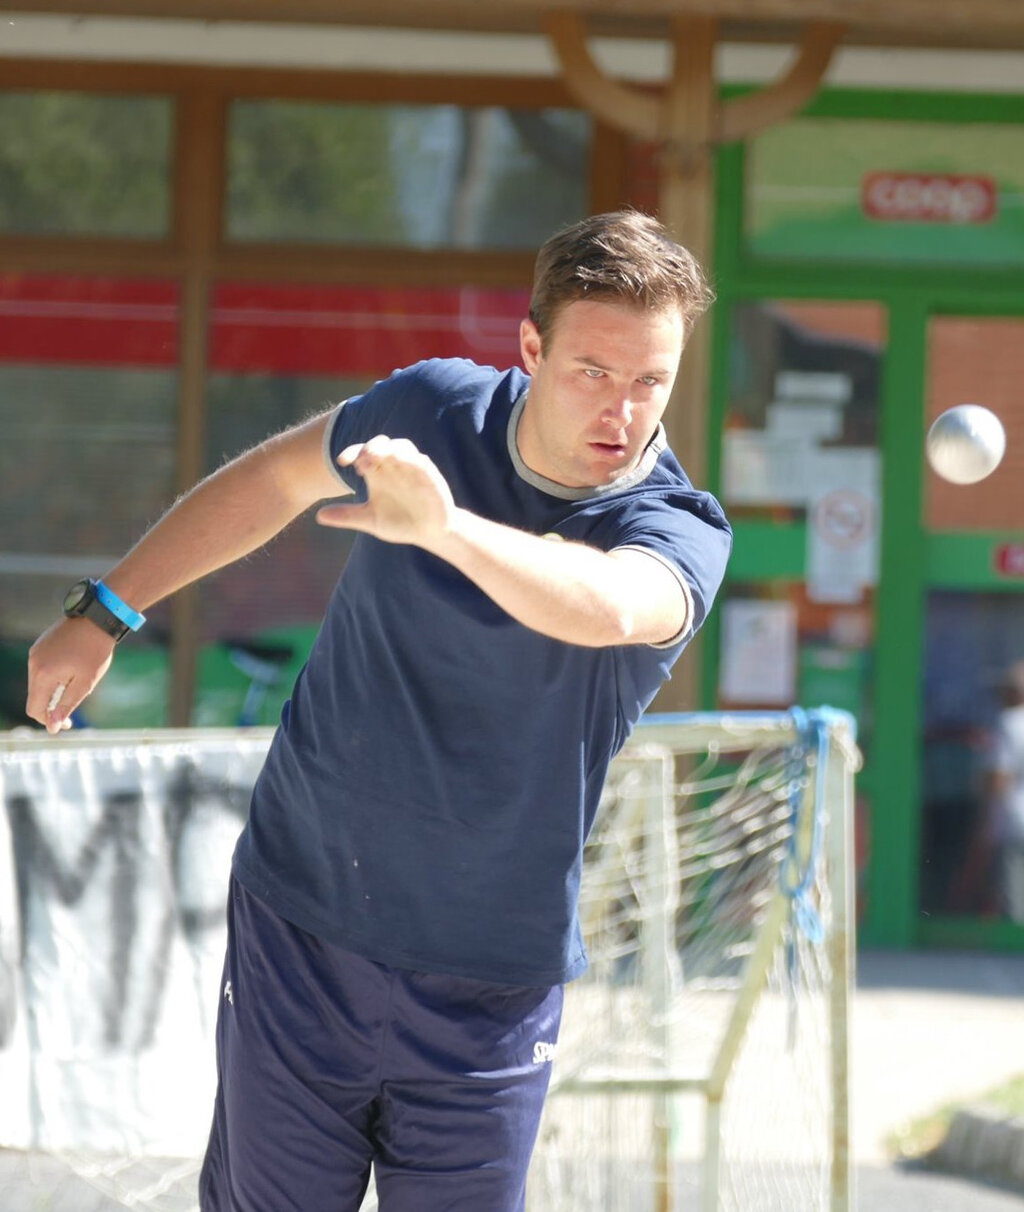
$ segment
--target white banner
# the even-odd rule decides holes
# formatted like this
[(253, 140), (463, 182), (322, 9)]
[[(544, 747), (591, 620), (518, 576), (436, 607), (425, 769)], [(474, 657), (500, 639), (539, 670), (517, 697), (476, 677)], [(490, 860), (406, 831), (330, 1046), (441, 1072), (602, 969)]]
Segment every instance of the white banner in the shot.
[(0, 735), (0, 1112), (0, 1147), (192, 1157), (202, 1152), (208, 1132), (215, 1084), (214, 1029), (225, 940), (225, 905), (231, 853), (248, 811), (250, 793), (272, 735), (270, 730), (81, 734), (56, 739), (33, 733)]

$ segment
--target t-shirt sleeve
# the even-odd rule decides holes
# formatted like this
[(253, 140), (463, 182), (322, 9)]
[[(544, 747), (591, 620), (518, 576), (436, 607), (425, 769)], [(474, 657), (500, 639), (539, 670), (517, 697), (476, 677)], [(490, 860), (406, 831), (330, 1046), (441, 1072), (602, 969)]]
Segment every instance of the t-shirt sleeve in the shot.
[(666, 642), (670, 645), (697, 631), (707, 617), (723, 579), (732, 544), (732, 531), (718, 502), (709, 494), (689, 489), (656, 497), (633, 507), (618, 522), (610, 536), (611, 542), (602, 544), (609, 550), (628, 548), (645, 551), (669, 565), (689, 592), (693, 607), (692, 628), (683, 635)]
[(324, 457), (334, 474), (358, 495), (365, 491), (362, 479), (352, 468), (339, 468), (336, 461), (339, 454), (349, 446), (382, 434), (394, 438), (408, 438), (420, 445), (428, 441), (444, 400), (463, 372), (460, 360), (432, 359), (395, 371), (387, 378), (379, 381), (363, 393), (343, 401), (335, 410), (326, 428), (324, 443)]
[(337, 457), (348, 446), (366, 441), (379, 434), (389, 434), (394, 414), (410, 390), (410, 376), (408, 370), (397, 370), (388, 378), (377, 382), (365, 392), (342, 401), (334, 411), (325, 430), (324, 445), (324, 459), (336, 477), (349, 488), (358, 492), (362, 486), (362, 479), (353, 469), (338, 467)]
[(349, 446), (367, 441), (377, 435), (408, 439), (439, 465), (452, 456), (453, 414), (469, 412), (462, 405), (482, 399), (495, 389), (496, 372), (460, 358), (432, 358), (395, 371), (388, 378), (380, 380), (366, 391), (343, 402), (335, 409), (325, 430), (324, 457), (334, 474), (360, 497), (366, 492), (362, 478), (350, 468), (339, 468), (336, 461), (339, 454)]

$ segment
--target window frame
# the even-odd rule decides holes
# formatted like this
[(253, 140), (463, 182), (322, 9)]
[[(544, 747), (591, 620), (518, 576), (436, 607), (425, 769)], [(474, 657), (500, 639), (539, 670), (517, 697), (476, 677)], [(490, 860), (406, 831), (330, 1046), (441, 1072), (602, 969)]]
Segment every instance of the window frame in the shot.
[[(365, 73), (93, 61), (13, 59), (4, 61), (2, 92), (65, 91), (170, 96), (173, 109), (169, 232), (164, 239), (0, 234), (0, 263), (6, 272), (173, 278), (180, 283), (178, 390), (176, 412), (175, 493), (186, 491), (203, 476), (210, 289), (219, 280), (310, 284), (333, 282), (415, 286), (529, 287), (534, 252), (491, 250), (423, 250), (393, 247), (227, 241), (224, 231), (228, 111), (232, 100), (263, 99), (390, 104), (443, 104), (529, 108), (580, 108), (558, 78), (414, 75), (383, 72)], [(176, 593), (170, 604), (171, 646), (170, 723), (186, 726), (192, 709), (199, 642), (199, 602), (195, 586)], [(592, 214), (627, 203), (628, 140), (595, 119), (586, 207)]]

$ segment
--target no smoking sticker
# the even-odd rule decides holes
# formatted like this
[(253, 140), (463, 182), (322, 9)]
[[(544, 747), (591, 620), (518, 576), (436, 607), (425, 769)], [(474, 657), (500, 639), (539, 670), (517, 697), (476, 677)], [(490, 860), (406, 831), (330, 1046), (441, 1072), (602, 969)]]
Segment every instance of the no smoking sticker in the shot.
[(875, 520), (875, 503), (870, 497), (856, 490), (841, 489), (829, 492), (818, 500), (813, 511), (812, 522), (821, 539), (835, 547), (850, 550), (868, 541), (874, 532)]

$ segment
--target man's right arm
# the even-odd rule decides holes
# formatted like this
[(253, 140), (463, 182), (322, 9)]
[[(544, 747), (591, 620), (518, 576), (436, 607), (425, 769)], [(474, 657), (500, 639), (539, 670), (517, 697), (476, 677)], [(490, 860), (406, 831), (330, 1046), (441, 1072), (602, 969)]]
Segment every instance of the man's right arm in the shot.
[[(310, 506), (322, 499), (345, 495), (347, 489), (326, 464), (323, 455), (324, 434), (332, 413), (324, 413), (269, 439), (219, 469), (179, 499), (115, 567), (102, 576), (105, 584), (134, 609), (143, 611), (179, 589), (263, 546)], [(108, 670), (115, 641), (87, 618), (60, 619), (37, 640), (30, 651), (27, 714), (55, 733)], [(56, 687), (66, 687), (57, 709), (47, 710)]]

